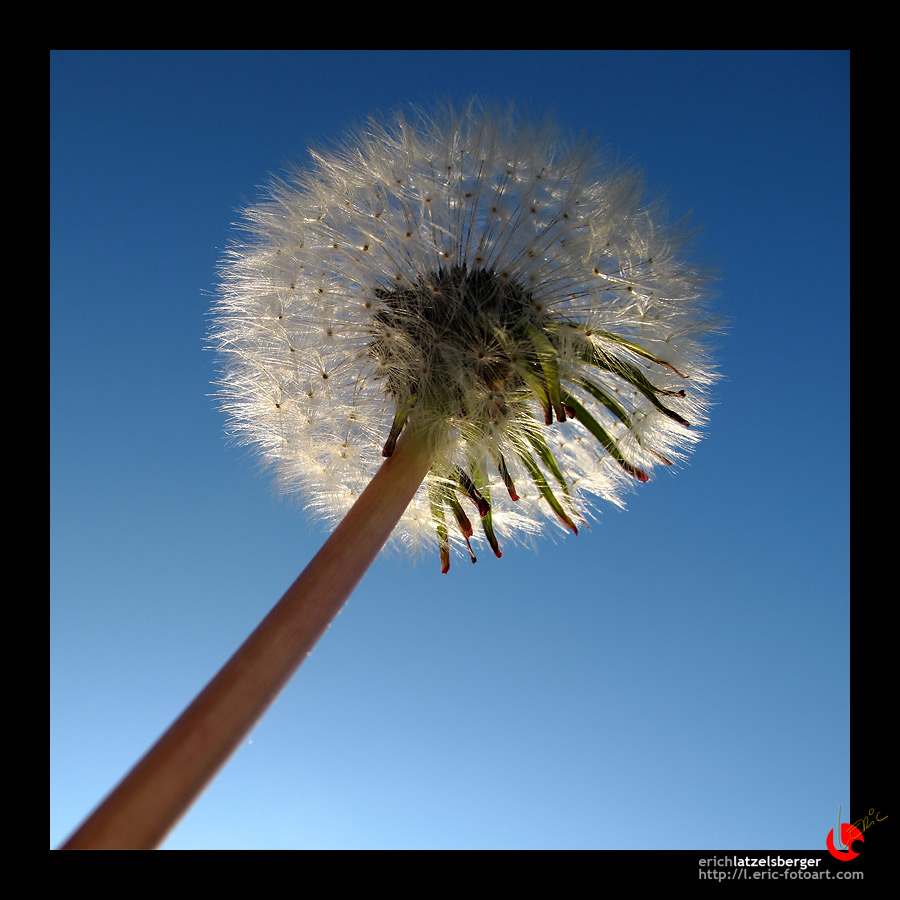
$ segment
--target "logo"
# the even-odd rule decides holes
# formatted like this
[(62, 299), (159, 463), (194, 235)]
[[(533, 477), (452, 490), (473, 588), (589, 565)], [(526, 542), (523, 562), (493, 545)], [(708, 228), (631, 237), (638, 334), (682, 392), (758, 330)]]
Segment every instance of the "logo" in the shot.
[[(830, 854), (836, 859), (843, 861), (849, 861), (859, 856), (859, 852), (853, 851), (851, 845), (855, 840), (864, 841), (863, 835), (859, 828), (848, 823), (840, 823), (840, 806), (839, 809), (837, 827), (828, 832), (826, 846)], [(836, 830), (839, 835), (839, 847), (835, 847), (834, 836)]]

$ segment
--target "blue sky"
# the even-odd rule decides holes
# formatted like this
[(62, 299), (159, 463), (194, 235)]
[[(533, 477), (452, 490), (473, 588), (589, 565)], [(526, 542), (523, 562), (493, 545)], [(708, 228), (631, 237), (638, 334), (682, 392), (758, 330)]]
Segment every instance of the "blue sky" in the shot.
[(624, 512), (610, 507), (590, 532), (454, 567), (442, 577), (435, 558), (381, 557), (289, 687), (164, 844), (168, 849), (821, 849), (840, 805), (850, 810), (849, 719), (849, 54), (845, 52), (446, 51), (51, 52), (51, 531), (50, 843), (57, 845), (149, 747), (273, 605), (327, 537), (223, 438), (223, 418), (211, 399), (214, 357), (203, 348), (217, 264), (239, 206), (257, 197), (258, 184), (378, 109), (476, 93), (552, 111), (564, 128), (594, 136), (645, 171), (649, 190), (701, 226), (695, 254), (721, 272), (717, 308), (732, 320), (718, 355), (723, 373), (707, 434), (687, 465), (640, 488)]

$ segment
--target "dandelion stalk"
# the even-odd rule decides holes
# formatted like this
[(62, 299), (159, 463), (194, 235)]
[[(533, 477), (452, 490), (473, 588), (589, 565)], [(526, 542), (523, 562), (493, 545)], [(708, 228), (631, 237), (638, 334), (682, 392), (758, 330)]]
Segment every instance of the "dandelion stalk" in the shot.
[(676, 251), (681, 239), (640, 196), (637, 175), (607, 167), (591, 145), (566, 145), (550, 127), (472, 104), (369, 122), (366, 128), (272, 185), (264, 199), (243, 212), (244, 237), (227, 252), (211, 335), (224, 363), (218, 387), (231, 433), (277, 469), (280, 485), (305, 499), (307, 511), (337, 525), (331, 538), (249, 641), (66, 846), (155, 846), (272, 701), (339, 610), (383, 544), (392, 536), (415, 548), (436, 546), (442, 573), (449, 572), (454, 549), (475, 562), (482, 540), (499, 560), (506, 542), (558, 527), (576, 534), (601, 500), (616, 502), (658, 464), (670, 466), (697, 437), (706, 413), (705, 391), (716, 378), (703, 345), (710, 326), (702, 312), (704, 280)]
[(315, 557), (244, 644), (155, 745), (66, 843), (62, 849), (151, 849), (158, 846), (268, 708), (337, 615), (387, 539), (432, 465), (432, 450), (426, 435), (406, 433), (391, 458), (386, 460), (359, 499)]

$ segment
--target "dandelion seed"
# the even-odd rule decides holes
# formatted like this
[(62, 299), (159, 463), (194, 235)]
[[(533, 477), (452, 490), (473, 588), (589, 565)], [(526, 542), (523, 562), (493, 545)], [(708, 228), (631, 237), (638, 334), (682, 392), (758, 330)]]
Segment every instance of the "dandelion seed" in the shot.
[[(280, 485), (307, 497), (312, 511), (338, 521), (411, 424), (432, 441), (433, 464), (393, 535), (409, 546), (435, 545), (446, 567), (448, 543), (472, 556), (473, 536), (456, 527), (455, 496), (477, 498), (479, 519), (491, 516), (481, 535), (493, 548), (559, 526), (570, 532), (598, 512), (598, 500), (619, 504), (631, 485), (648, 480), (654, 468), (684, 458), (706, 416), (705, 392), (715, 377), (703, 344), (709, 326), (703, 314), (704, 277), (680, 255), (681, 233), (658, 222), (657, 210), (641, 201), (639, 176), (609, 168), (591, 145), (565, 146), (550, 126), (489, 110), (474, 101), (458, 112), (450, 107), (371, 121), (365, 130), (271, 185), (268, 196), (245, 213), (246, 241), (233, 247), (224, 263), (222, 295), (215, 311), (214, 339), (226, 359), (221, 396), (235, 433), (281, 470)], [(333, 443), (346, 437), (332, 425), (352, 415), (357, 424), (350, 437), (356, 471), (343, 470), (346, 490), (334, 489)], [(320, 400), (328, 414), (309, 417), (302, 396), (311, 359), (328, 382), (340, 382)], [(297, 420), (274, 419), (260, 399), (274, 376), (279, 378), (282, 410), (296, 410)], [(280, 310), (278, 330), (263, 325), (271, 308)], [(282, 334), (288, 336), (290, 359), (283, 351)]]

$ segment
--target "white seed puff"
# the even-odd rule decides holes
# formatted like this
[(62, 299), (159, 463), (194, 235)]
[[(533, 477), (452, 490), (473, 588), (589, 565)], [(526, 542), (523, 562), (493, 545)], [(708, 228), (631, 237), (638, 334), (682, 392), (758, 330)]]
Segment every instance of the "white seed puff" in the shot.
[(416, 548), (427, 542), (438, 548), (446, 571), (451, 543), (473, 557), (481, 539), (499, 556), (504, 543), (560, 526), (571, 532), (595, 512), (597, 499), (620, 503), (624, 490), (684, 457), (705, 420), (707, 390), (716, 377), (705, 346), (711, 327), (703, 306), (707, 280), (683, 256), (683, 236), (642, 199), (638, 175), (610, 167), (590, 143), (567, 144), (552, 126), (473, 101), (459, 110), (449, 105), (377, 119), (270, 186), (261, 200), (244, 211), (240, 235), (223, 260), (220, 294), (213, 310), (212, 338), (223, 362), (219, 390), (231, 434), (276, 466), (282, 489), (302, 495), (309, 510), (334, 522), (347, 511), (408, 426), (427, 429), (436, 445), (434, 465), (393, 535)]

